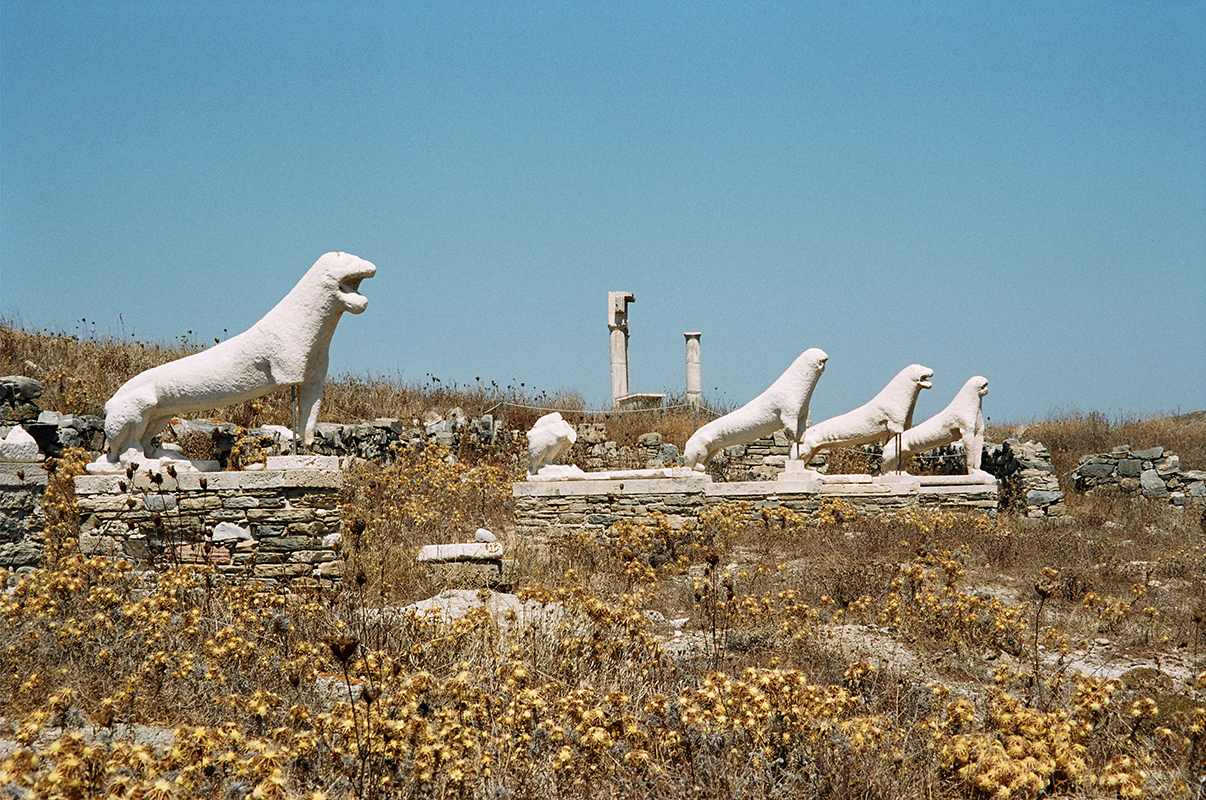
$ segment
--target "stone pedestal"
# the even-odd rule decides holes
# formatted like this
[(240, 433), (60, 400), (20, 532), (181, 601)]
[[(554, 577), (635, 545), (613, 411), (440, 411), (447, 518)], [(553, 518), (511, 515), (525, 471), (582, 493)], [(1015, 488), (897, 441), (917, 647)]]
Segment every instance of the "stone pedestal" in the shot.
[(967, 480), (969, 476), (941, 476), (929, 482), (913, 475), (885, 476), (853, 475), (827, 476), (812, 472), (797, 471), (775, 480), (715, 483), (704, 473), (689, 471), (669, 477), (620, 477), (616, 474), (586, 473), (587, 480), (529, 481), (513, 484), (518, 533), (541, 538), (586, 529), (607, 537), (612, 526), (619, 521), (649, 522), (655, 513), (664, 514), (674, 527), (697, 518), (704, 508), (727, 502), (742, 502), (749, 506), (752, 521), (763, 507), (786, 507), (805, 514), (815, 513), (826, 498), (839, 498), (863, 513), (892, 511), (911, 506), (928, 506), (995, 514), (998, 503), (997, 481)]

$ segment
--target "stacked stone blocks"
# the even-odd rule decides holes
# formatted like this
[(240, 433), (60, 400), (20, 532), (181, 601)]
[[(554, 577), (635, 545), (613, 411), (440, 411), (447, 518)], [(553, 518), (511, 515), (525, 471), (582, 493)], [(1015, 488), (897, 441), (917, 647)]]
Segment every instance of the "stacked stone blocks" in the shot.
[(703, 477), (614, 480), (527, 481), (513, 484), (517, 533), (538, 539), (581, 530), (592, 531), (606, 538), (615, 524), (622, 521), (649, 523), (660, 513), (675, 527), (696, 519), (705, 508), (736, 501), (747, 508), (752, 519), (757, 519), (763, 508), (785, 507), (804, 514), (815, 514), (826, 499), (840, 499), (861, 513), (889, 512), (913, 506), (939, 507), (984, 514), (997, 512), (997, 487), (990, 484), (939, 486), (892, 485), (875, 482), (828, 485), (818, 491), (814, 485), (788, 481), (713, 482)]
[(1166, 501), (1175, 506), (1206, 503), (1206, 470), (1186, 470), (1181, 468), (1180, 457), (1159, 446), (1139, 449), (1123, 444), (1107, 453), (1082, 456), (1072, 476), (1076, 490), (1088, 493), (1110, 490)]
[(44, 518), (41, 506), (41, 499), (47, 485), (47, 474), (40, 464), (0, 462), (0, 569), (19, 571), (31, 568), (41, 561), (43, 548), (41, 542)]
[(76, 477), (75, 489), (81, 522), (80, 546), (83, 553), (150, 563), (211, 563), (223, 574), (287, 583), (294, 587), (326, 585), (341, 579), (343, 562), (333, 547), (341, 528), (340, 495), (343, 480), (338, 470), (293, 469), (210, 473), (180, 472), (175, 476), (143, 470), (128, 478), (125, 474)]

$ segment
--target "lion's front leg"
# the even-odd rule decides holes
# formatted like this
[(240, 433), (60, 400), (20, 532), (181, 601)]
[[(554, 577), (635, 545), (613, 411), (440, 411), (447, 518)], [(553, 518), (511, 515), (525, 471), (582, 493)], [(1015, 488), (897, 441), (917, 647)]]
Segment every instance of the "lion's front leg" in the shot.
[(308, 447), (312, 444), (314, 429), (318, 420), (324, 384), (324, 380), (320, 378), (303, 382), (299, 388), (299, 403), (300, 411), (297, 423), (300, 423), (300, 429), (294, 429), (295, 441)]

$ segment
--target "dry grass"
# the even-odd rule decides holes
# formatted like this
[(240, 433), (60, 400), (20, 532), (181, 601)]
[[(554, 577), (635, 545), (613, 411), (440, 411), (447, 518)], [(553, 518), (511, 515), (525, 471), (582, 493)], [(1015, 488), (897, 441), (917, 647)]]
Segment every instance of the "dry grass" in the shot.
[[(621, 525), (606, 542), (583, 533), (542, 544), (518, 540), (510, 529), (508, 475), (496, 467), (453, 464), (432, 450), (349, 475), (344, 507), (349, 578), (343, 591), (303, 595), (221, 585), (208, 570), (175, 569), (149, 576), (71, 554), (70, 459), (56, 470), (46, 499), (54, 563), (27, 576), (0, 608), (0, 791), (35, 797), (557, 798), (628, 797), (1017, 798), (1193, 798), (1206, 760), (1205, 535), (1194, 518), (1157, 504), (1095, 499), (1062, 525), (915, 511), (866, 517), (835, 500), (810, 519), (769, 509), (753, 524), (736, 505), (712, 509), (695, 526)], [(516, 589), (553, 616), (522, 620), (474, 612), (451, 624), (387, 611), (444, 588), (412, 560), (418, 544), (464, 540), (484, 521), (499, 531), (517, 564)], [(662, 620), (682, 618), (679, 636)]]

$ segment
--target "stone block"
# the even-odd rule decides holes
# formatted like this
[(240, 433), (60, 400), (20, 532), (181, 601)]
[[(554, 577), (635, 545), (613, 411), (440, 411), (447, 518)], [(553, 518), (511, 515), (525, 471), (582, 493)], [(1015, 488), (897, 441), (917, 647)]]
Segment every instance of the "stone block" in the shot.
[(1168, 455), (1155, 464), (1158, 473), (1164, 476), (1179, 472), (1180, 468), (1180, 458), (1176, 455)]
[(269, 521), (275, 524), (284, 524), (310, 522), (316, 518), (313, 510), (305, 509), (268, 509), (258, 508), (246, 510), (246, 518), (251, 521)]
[(328, 550), (315, 549), (317, 550), (298, 550), (290, 553), (288, 558), (289, 562), (310, 563), (315, 564), (330, 561), (336, 558), (335, 552)]
[(318, 564), (315, 572), (318, 576), (328, 578), (341, 578), (344, 572), (345, 564), (344, 559), (340, 559)]
[(185, 495), (178, 498), (177, 504), (181, 510), (215, 510), (222, 507), (222, 500), (219, 496), (212, 494), (203, 494), (199, 495)]
[(1131, 455), (1134, 459), (1146, 460), (1153, 460), (1161, 458), (1164, 453), (1164, 448), (1160, 446), (1156, 446), (1140, 450), (1132, 450)]
[(141, 503), (132, 496), (128, 495), (88, 495), (77, 498), (80, 508), (93, 512), (122, 512), (138, 506), (147, 507), (145, 503)]
[(255, 577), (274, 578), (285, 578), (309, 576), (312, 570), (312, 565), (304, 563), (292, 563), (272, 564), (256, 563), (252, 569), (252, 573)]
[(119, 540), (110, 536), (97, 534), (90, 531), (81, 530), (79, 537), (79, 548), (81, 553), (88, 556), (97, 556), (118, 557), (122, 555), (122, 546)]
[(426, 545), (421, 548), (417, 557), (417, 561), (423, 563), (476, 562), (500, 560), (504, 551), (502, 543), (475, 543), (470, 543)]
[(339, 456), (327, 455), (287, 455), (283, 456), (267, 456), (266, 470), (288, 470), (301, 469), (340, 470)]
[(1059, 501), (1063, 499), (1062, 492), (1055, 490), (1031, 490), (1026, 493), (1026, 503), (1028, 507), (1042, 507)]
[(25, 541), (0, 544), (0, 567), (13, 568), (36, 565), (40, 561), (42, 553), (41, 546), (32, 541)]
[(177, 497), (173, 494), (148, 494), (144, 496), (145, 507), (148, 511), (161, 512), (173, 510), (177, 509)]
[(1164, 481), (1154, 469), (1149, 469), (1142, 472), (1140, 476), (1140, 486), (1141, 492), (1144, 496), (1153, 497), (1167, 497), (1168, 491)]
[(249, 530), (227, 521), (223, 521), (214, 526), (211, 540), (216, 543), (219, 542), (235, 542), (245, 540), (251, 540), (252, 536)]
[(1140, 459), (1123, 459), (1118, 462), (1117, 474), (1121, 477), (1125, 477), (1138, 478), (1142, 471), (1143, 463)]
[(262, 551), (291, 551), (313, 549), (321, 543), (312, 536), (277, 536), (267, 537), (259, 536), (258, 540)]

